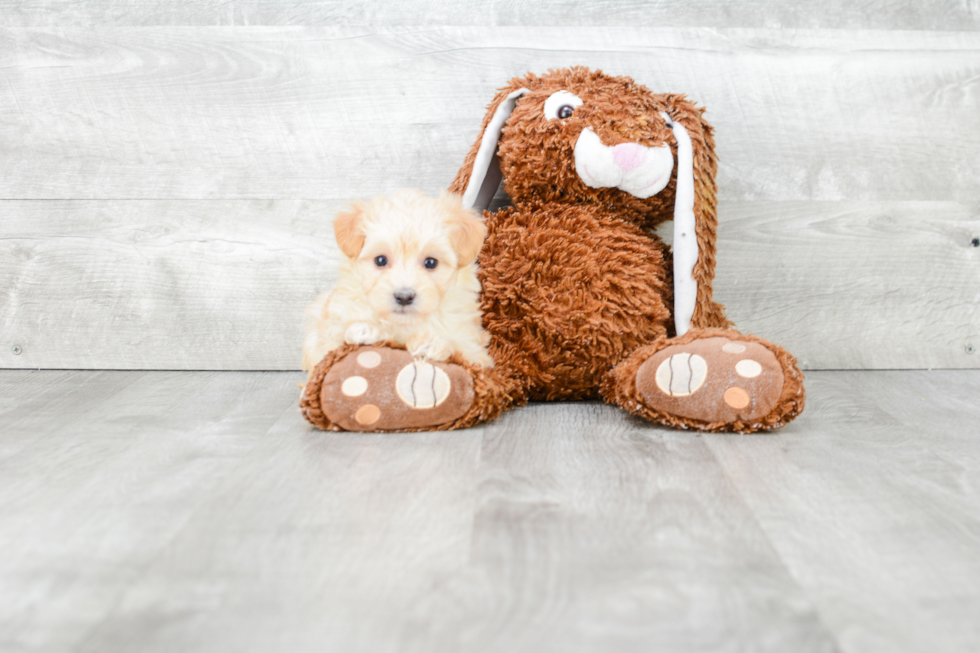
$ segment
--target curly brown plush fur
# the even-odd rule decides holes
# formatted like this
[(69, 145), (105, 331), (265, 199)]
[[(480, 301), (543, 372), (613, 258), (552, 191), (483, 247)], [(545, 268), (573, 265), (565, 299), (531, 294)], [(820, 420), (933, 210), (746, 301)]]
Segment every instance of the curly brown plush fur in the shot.
[[(488, 234), (479, 260), (484, 324), (491, 337), (490, 353), (497, 365), (491, 370), (467, 369), (473, 378), (476, 398), (466, 416), (437, 428), (459, 428), (495, 417), (503, 410), (529, 400), (602, 398), (648, 420), (673, 427), (748, 432), (778, 428), (799, 415), (804, 405), (802, 378), (794, 358), (777, 345), (731, 330), (722, 306), (712, 300), (717, 230), (714, 140), (702, 109), (678, 94), (656, 94), (631, 79), (578, 67), (512, 79), (492, 100), (478, 137), (449, 190), (463, 194), (472, 182), (475, 162), (487, 160), (480, 143), (498, 108), (516, 91), (524, 88), (502, 130), (497, 153), (504, 186), (514, 206), (486, 215)], [(576, 171), (575, 146), (584, 129), (591, 128), (607, 148), (630, 142), (653, 148), (669, 147), (674, 160), (679, 162), (677, 138), (662, 114), (683, 126), (691, 140), (695, 229), (699, 252), (691, 276), (698, 283), (690, 332), (674, 338), (672, 251), (651, 229), (674, 215), (679, 165), (675, 165), (668, 184), (659, 193), (644, 199), (617, 188), (594, 188), (585, 184)], [(675, 344), (681, 361), (695, 357), (682, 348), (697, 341), (697, 347), (717, 347), (718, 354), (705, 353), (716, 391), (722, 379), (732, 378), (733, 401), (726, 390), (720, 414), (762, 416), (724, 421), (679, 416), (646, 406), (636, 378), (646, 360)], [(303, 399), (305, 415), (321, 428), (333, 428), (318, 406), (318, 379), (352, 348), (346, 347), (328, 356), (315, 370)], [(559, 91), (571, 92), (583, 101), (569, 117), (548, 120), (544, 112), (547, 98)], [(772, 361), (764, 371), (734, 376), (739, 358), (730, 352), (752, 350)], [(697, 403), (721, 406), (710, 392), (702, 391)], [(668, 402), (687, 402), (668, 385)]]
[(515, 369), (526, 385), (531, 399), (546, 400), (598, 398), (599, 383), (606, 373), (639, 346), (666, 335), (670, 313), (667, 307), (671, 294), (664, 254), (667, 246), (615, 214), (588, 205), (530, 202), (500, 212), (488, 218), (488, 235), (481, 257), (480, 277), (483, 288), (484, 325), (491, 337), (490, 353), (499, 366)]

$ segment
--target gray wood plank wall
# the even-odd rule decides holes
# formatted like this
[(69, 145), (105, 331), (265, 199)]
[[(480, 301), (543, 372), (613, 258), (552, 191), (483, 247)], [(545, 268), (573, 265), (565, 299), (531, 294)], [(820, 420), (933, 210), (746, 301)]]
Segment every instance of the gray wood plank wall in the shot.
[(980, 7), (974, 2), (741, 3), (739, 12), (723, 3), (440, 3), (241, 2), (0, 2), (0, 367), (163, 369), (294, 369), (298, 366), (302, 308), (334, 280), (337, 254), (329, 219), (347, 200), (410, 185), (434, 192), (449, 182), (473, 139), (493, 90), (514, 75), (577, 63), (632, 77), (656, 91), (683, 91), (708, 109), (707, 117), (717, 128), (720, 212), (717, 294), (739, 327), (787, 345), (808, 369), (980, 367), (980, 319), (980, 220)]
[(780, 0), (743, 0), (737, 3), (718, 0), (386, 0), (382, 2), (339, 0), (103, 0), (0, 0), (0, 25), (25, 27), (62, 26), (69, 22), (87, 26), (104, 25), (154, 26), (343, 25), (413, 26), (450, 25), (492, 26), (619, 26), (813, 28), (945, 30), (956, 31), (980, 29), (980, 8), (974, 0), (821, 0), (804, 4)]

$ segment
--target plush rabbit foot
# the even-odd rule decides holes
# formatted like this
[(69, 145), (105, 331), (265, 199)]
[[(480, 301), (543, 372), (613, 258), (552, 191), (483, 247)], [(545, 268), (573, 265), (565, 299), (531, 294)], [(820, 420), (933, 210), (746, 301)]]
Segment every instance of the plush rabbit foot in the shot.
[(793, 357), (776, 345), (732, 330), (707, 329), (690, 332), (679, 338), (661, 340), (639, 350), (612, 371), (607, 397), (631, 412), (665, 425), (709, 431), (750, 432), (780, 428), (802, 411), (804, 403), (802, 376)]
[(502, 409), (500, 392), (486, 371), (454, 357), (447, 362), (434, 362), (415, 357), (402, 348), (387, 346), (345, 346), (329, 354), (312, 372), (302, 395), (300, 406), (307, 419), (320, 429), (356, 431), (408, 431), (462, 428), (495, 416)]

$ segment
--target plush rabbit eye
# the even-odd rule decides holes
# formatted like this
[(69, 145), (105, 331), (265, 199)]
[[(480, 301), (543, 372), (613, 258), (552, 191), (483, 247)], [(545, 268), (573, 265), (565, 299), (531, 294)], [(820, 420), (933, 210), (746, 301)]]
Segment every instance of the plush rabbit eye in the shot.
[(383, 255), (380, 255), (374, 258), (374, 262), (377, 267), (384, 267), (387, 265), (388, 261), (387, 257)]
[(556, 119), (568, 119), (574, 112), (575, 108), (582, 105), (583, 101), (577, 96), (567, 91), (562, 90), (553, 94), (546, 100), (544, 110), (545, 117), (549, 120)]
[(434, 258), (430, 257), (425, 259), (423, 264), (426, 269), (431, 270), (435, 269), (438, 265), (438, 261)]

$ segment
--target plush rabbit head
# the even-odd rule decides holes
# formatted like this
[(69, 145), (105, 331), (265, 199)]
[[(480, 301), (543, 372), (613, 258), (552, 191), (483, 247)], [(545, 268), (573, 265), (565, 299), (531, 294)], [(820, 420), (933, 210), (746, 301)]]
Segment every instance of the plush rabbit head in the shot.
[(502, 174), (505, 190), (515, 203), (533, 200), (552, 201), (585, 201), (624, 208), (654, 222), (671, 218), (677, 182), (678, 143), (674, 126), (681, 125), (691, 138), (694, 174), (709, 178), (712, 192), (714, 188), (715, 163), (711, 129), (701, 118), (702, 111), (681, 95), (655, 94), (627, 77), (615, 77), (581, 67), (553, 71), (541, 76), (531, 74), (511, 80), (491, 102), (481, 132), (453, 186), (475, 207), (484, 209)]
[(711, 127), (702, 119), (702, 110), (678, 94), (656, 94), (628, 77), (614, 77), (579, 66), (516, 78), (496, 94), (488, 109), (481, 132), (450, 189), (464, 195), (463, 206), (485, 210), (503, 178), (504, 187), (515, 205), (530, 201), (595, 203), (619, 213), (623, 218), (649, 228), (673, 217), (675, 231), (673, 241), (675, 295), (675, 324), (680, 335), (693, 323), (704, 326), (712, 322), (711, 283), (714, 269), (716, 165)]

